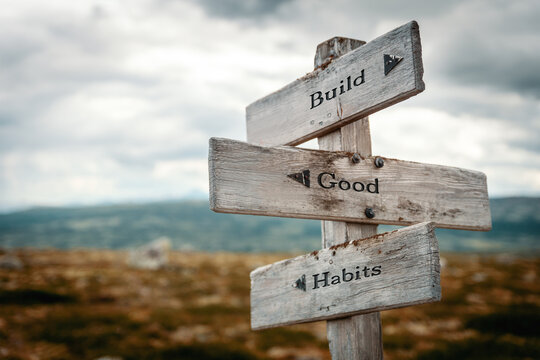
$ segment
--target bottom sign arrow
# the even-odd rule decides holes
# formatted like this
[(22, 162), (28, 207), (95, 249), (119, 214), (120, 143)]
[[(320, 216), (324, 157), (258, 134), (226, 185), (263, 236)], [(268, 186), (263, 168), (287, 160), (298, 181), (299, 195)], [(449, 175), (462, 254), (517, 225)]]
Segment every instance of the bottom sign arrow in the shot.
[(439, 254), (438, 243), (434, 233), (433, 223), (429, 222), (411, 226), (365, 239), (356, 240), (301, 256), (258, 268), (251, 273), (251, 324), (253, 329), (260, 329), (306, 322), (330, 319), (436, 301), (441, 298)]

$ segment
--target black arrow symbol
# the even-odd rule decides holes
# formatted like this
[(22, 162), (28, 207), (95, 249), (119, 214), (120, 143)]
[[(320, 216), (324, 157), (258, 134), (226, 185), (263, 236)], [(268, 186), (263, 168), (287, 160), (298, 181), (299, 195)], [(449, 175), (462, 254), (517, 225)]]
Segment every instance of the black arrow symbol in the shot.
[(310, 187), (310, 171), (308, 170), (304, 170), (304, 171), (287, 175), (288, 177), (293, 179), (298, 182), (306, 186), (306, 187)]
[(399, 56), (393, 55), (384, 54), (384, 68), (385, 76), (392, 71), (392, 69), (404, 58)]
[(303, 291), (306, 291), (306, 278), (305, 274), (296, 280), (293, 286), (294, 287)]

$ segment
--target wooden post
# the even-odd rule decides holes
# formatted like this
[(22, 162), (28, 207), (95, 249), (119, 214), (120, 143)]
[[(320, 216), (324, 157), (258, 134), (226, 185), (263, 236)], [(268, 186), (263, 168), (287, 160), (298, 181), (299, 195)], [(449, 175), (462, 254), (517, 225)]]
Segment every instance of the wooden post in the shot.
[[(327, 334), (332, 360), (350, 360), (383, 359), (382, 329), (379, 311), (374, 313), (335, 320), (327, 321)], [(323, 150), (335, 151), (340, 150), (359, 153), (362, 157), (371, 156), (371, 142), (368, 117), (366, 117), (343, 127), (327, 135), (318, 138), (319, 148)], [(377, 234), (377, 225), (367, 225), (330, 221), (322, 221), (322, 247), (325, 248), (351, 240), (368, 237)], [(365, 42), (353, 39), (335, 37), (318, 45), (314, 61), (315, 67), (323, 66), (332, 60), (366, 43)]]

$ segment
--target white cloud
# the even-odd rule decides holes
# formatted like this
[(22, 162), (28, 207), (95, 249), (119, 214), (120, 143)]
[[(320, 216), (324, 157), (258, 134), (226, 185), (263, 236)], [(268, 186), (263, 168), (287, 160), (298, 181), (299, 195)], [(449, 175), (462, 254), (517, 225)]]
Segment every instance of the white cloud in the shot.
[(191, 160), (180, 160), (160, 161), (156, 163), (152, 172), (152, 176), (157, 180), (166, 183), (175, 189), (176, 196), (184, 196), (188, 195), (192, 192), (208, 192), (208, 164), (207, 160), (193, 159)]

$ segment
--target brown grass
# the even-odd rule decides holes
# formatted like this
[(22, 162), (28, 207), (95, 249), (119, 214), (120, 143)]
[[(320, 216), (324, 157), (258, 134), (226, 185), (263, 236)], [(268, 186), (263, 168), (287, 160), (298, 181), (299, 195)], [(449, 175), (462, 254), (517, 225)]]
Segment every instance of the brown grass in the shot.
[[(249, 272), (255, 268), (291, 256), (283, 255), (213, 253), (172, 253), (168, 267), (155, 271), (133, 269), (126, 265), (127, 253), (118, 251), (80, 250), (76, 251), (28, 250), (17, 253), (26, 266), (21, 271), (0, 269), (0, 359), (95, 359), (106, 355), (132, 359), (329, 359), (324, 322), (272, 329), (258, 332), (251, 331), (249, 325)], [(446, 264), (442, 270), (443, 302), (382, 312), (385, 359), (525, 359), (540, 358), (540, 301), (539, 260), (504, 256), (444, 255)]]

